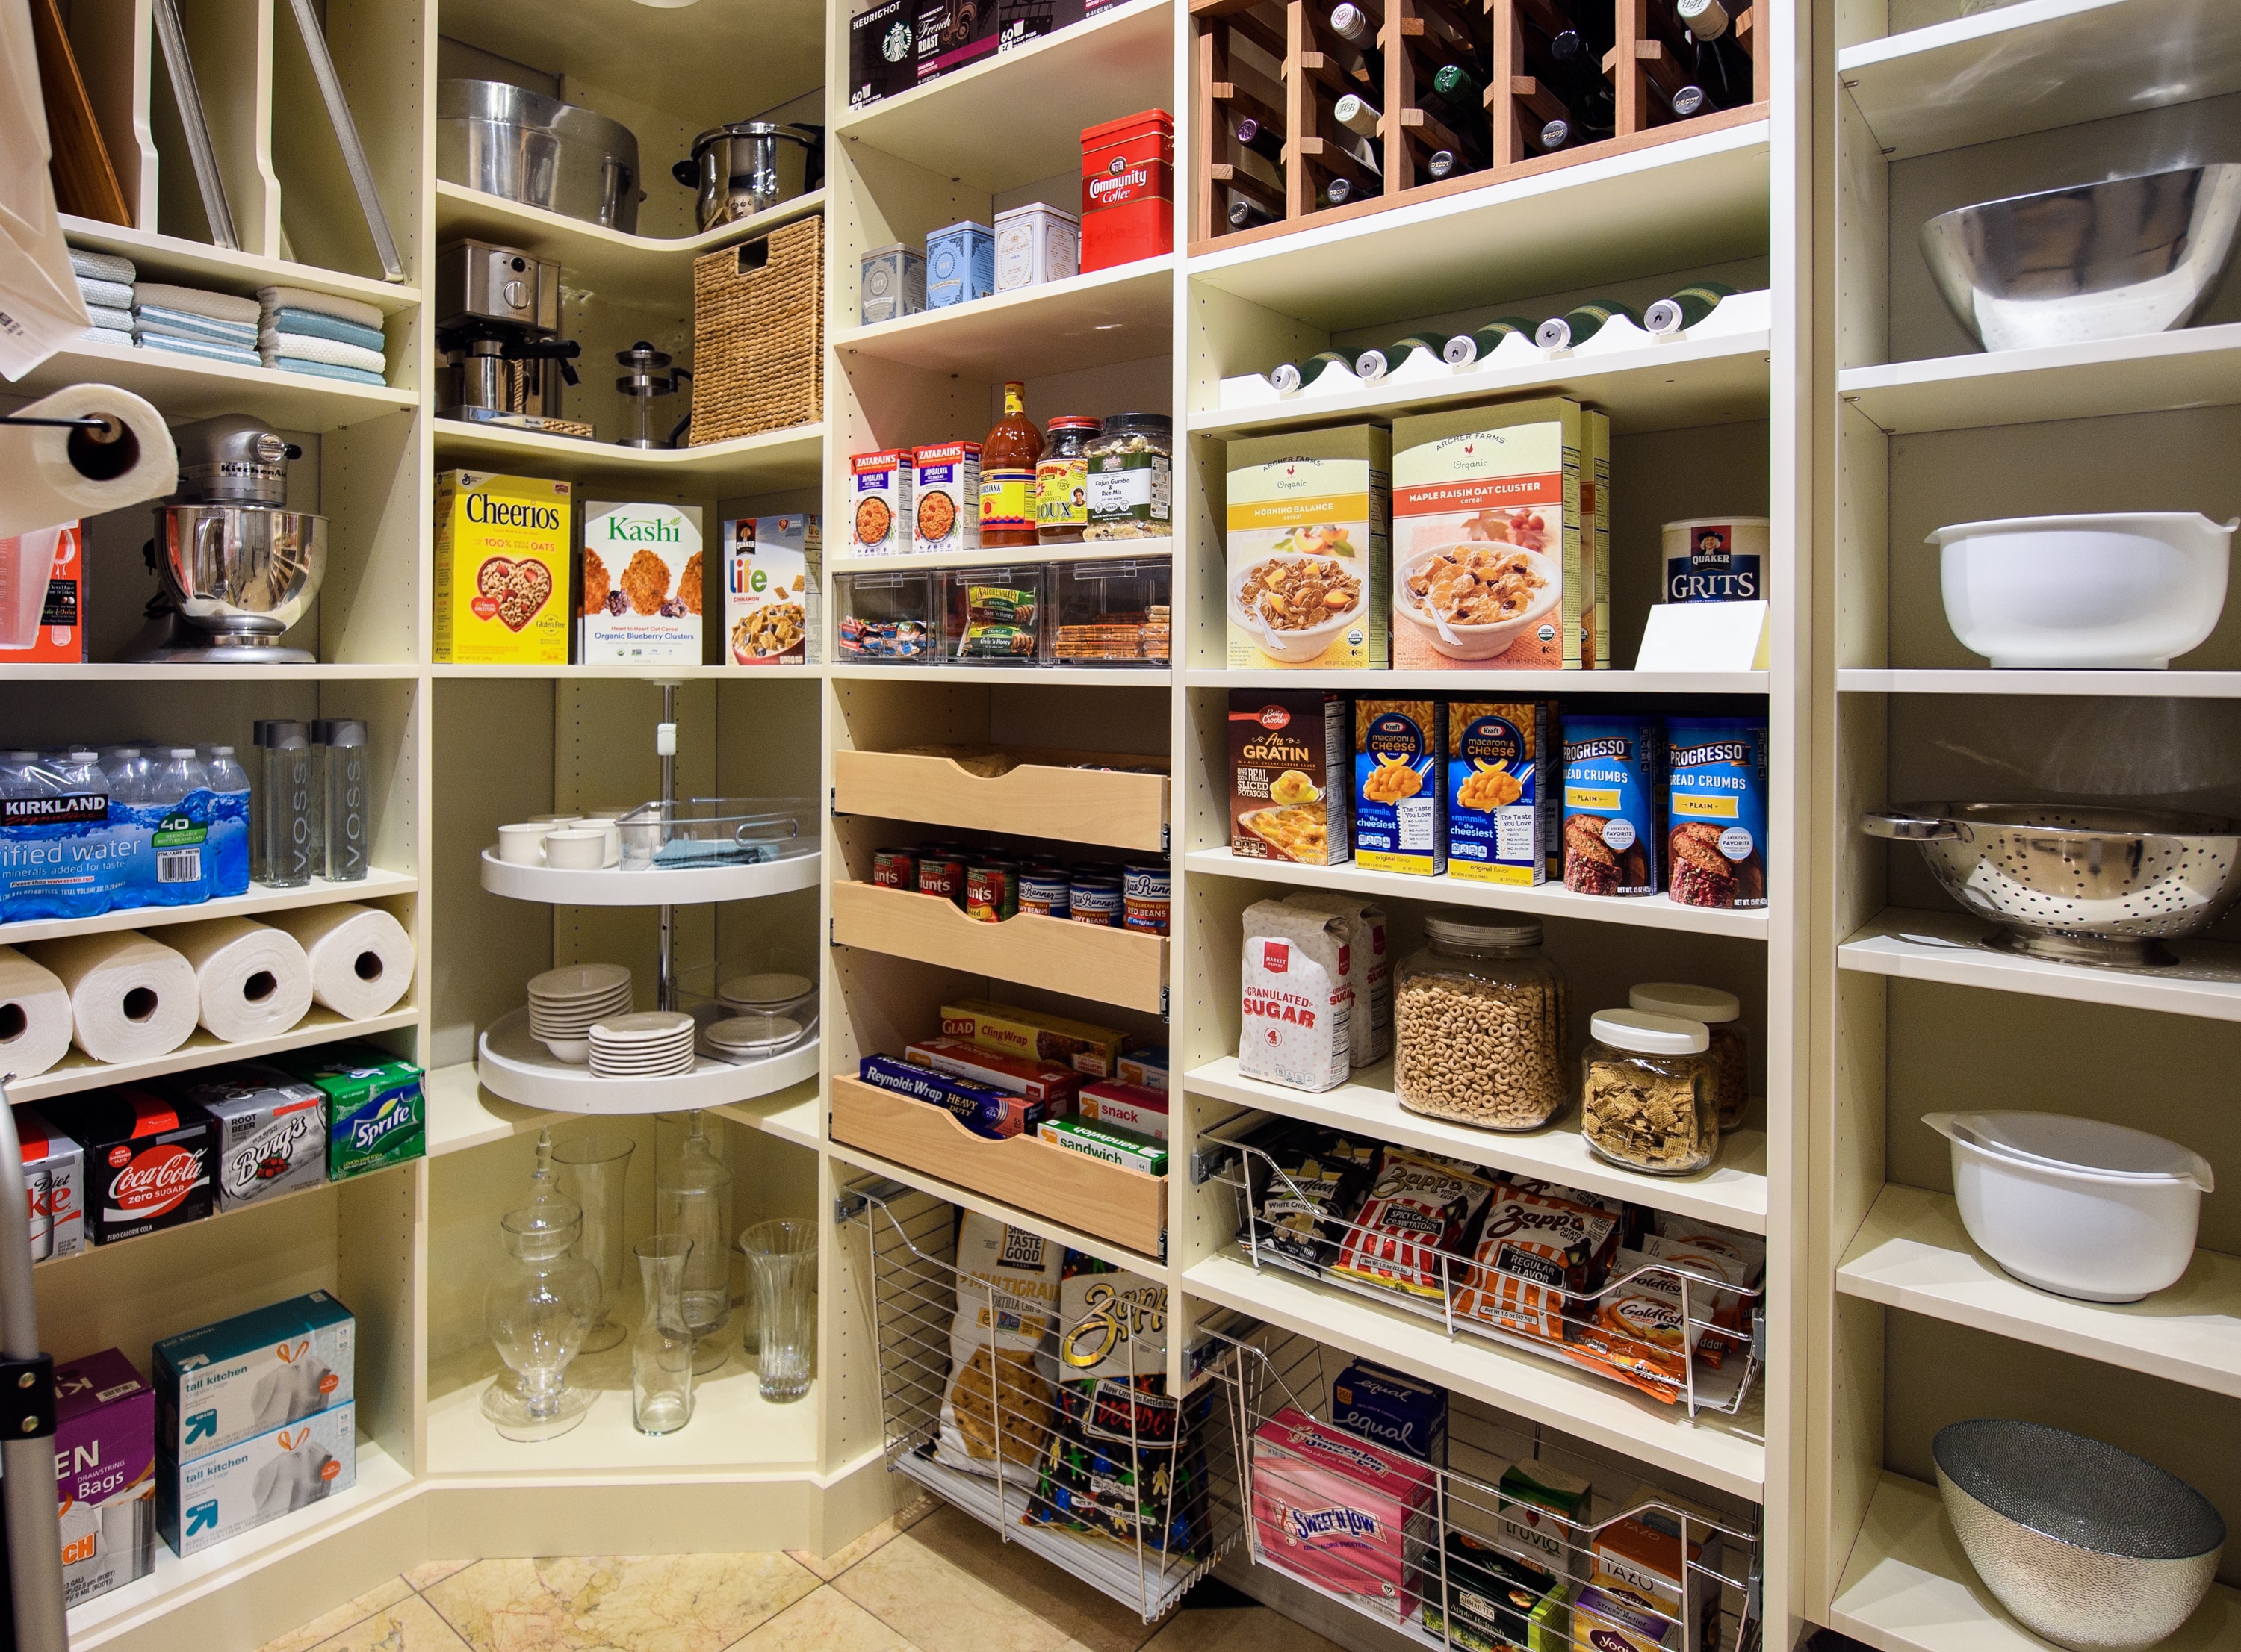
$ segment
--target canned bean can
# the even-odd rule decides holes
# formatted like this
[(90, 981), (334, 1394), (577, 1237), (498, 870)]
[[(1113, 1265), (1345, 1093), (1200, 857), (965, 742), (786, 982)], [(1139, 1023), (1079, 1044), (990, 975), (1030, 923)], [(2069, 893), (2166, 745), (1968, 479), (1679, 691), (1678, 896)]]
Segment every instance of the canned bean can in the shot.
[(1077, 871), (1071, 880), (1069, 888), (1069, 917), (1073, 921), (1112, 927), (1121, 926), (1124, 911), (1122, 879), (1107, 874), (1083, 874)]
[(1163, 935), (1168, 933), (1170, 899), (1170, 875), (1165, 865), (1131, 865), (1123, 872), (1124, 926), (1132, 930)]
[(1019, 910), (1063, 920), (1070, 916), (1069, 873), (1062, 867), (1039, 867), (1020, 873), (1019, 890)]
[(918, 886), (920, 852), (910, 847), (878, 850), (874, 856), (873, 866), (873, 880), (877, 886), (906, 890), (916, 890)]
[(967, 871), (965, 909), (967, 916), (983, 922), (1000, 922), (1017, 915), (1020, 909), (1020, 873), (1015, 866), (998, 863), (972, 865)]
[(941, 896), (961, 906), (965, 903), (967, 866), (961, 855), (923, 848), (919, 856), (917, 886), (918, 893)]

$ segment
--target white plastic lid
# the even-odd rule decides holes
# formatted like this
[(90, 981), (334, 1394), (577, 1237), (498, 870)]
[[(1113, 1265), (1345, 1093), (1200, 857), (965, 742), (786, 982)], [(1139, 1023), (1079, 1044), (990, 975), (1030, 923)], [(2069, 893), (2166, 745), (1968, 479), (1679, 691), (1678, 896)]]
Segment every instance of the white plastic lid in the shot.
[(1740, 1002), (1736, 994), (1722, 990), (1675, 982), (1656, 982), (1636, 985), (1629, 991), (1629, 1006), (1632, 1010), (1694, 1020), (1709, 1025), (1736, 1020), (1740, 1017)]
[(196, 757), (196, 751), (192, 746), (170, 748), (169, 756), (175, 760), (181, 759), (193, 760)]
[(1466, 946), (1539, 946), (1542, 940), (1542, 928), (1539, 919), (1529, 918), (1498, 922), (1461, 909), (1448, 909), (1428, 913), (1425, 919), (1426, 933), (1430, 940)]
[(1688, 1054), (1704, 1053), (1709, 1047), (1709, 1031), (1702, 1022), (1676, 1016), (1631, 1010), (1608, 1010), (1595, 1013), (1591, 1020), (1591, 1035), (1596, 1040), (1621, 1049), (1645, 1053)]
[(2214, 1176), (2207, 1160), (2183, 1146), (2146, 1132), (2104, 1121), (2063, 1114), (2018, 1110), (2000, 1110), (1968, 1114), (1930, 1114), (1923, 1121), (1941, 1134), (1999, 1157), (2111, 1178), (2151, 1181), (2191, 1181), (2206, 1194), (2214, 1190)]

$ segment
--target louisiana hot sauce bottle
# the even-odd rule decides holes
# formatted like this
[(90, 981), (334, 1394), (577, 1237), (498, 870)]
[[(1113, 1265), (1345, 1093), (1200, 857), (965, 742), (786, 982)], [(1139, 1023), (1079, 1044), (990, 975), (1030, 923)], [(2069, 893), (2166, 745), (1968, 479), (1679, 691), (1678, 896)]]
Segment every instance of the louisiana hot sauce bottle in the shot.
[(1005, 384), (1005, 414), (990, 430), (981, 446), (980, 484), (980, 544), (983, 548), (1037, 545), (1039, 541), (1036, 501), (1037, 467), (1044, 451), (1044, 439), (1034, 424), (1025, 414), (1025, 384), (1013, 380)]

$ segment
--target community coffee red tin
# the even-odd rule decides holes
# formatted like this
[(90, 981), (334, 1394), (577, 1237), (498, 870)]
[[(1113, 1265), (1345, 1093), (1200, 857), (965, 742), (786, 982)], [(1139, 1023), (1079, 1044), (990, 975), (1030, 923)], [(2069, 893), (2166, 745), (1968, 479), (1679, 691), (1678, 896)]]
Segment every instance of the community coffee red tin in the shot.
[(1168, 110), (1152, 109), (1086, 129), (1081, 132), (1082, 177), (1080, 267), (1084, 273), (1173, 251), (1173, 121)]
[(212, 1167), (217, 1147), (214, 1123), (205, 1110), (188, 1100), (171, 1101), (137, 1088), (118, 1088), (95, 1095), (72, 1114), (70, 1126), (84, 1147), (88, 1184), (87, 1239), (98, 1246), (207, 1218), (216, 1200)]

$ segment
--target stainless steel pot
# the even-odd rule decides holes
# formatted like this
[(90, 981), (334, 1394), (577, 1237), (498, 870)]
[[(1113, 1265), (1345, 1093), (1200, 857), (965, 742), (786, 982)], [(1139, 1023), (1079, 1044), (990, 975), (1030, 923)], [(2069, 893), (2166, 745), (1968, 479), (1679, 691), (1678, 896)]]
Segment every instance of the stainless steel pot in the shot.
[(2160, 941), (2195, 934), (2222, 918), (2241, 895), (2241, 820), (2167, 811), (2056, 805), (1927, 802), (1865, 813), (1860, 825), (1870, 836), (1916, 843), (1940, 885), (1973, 914), (1997, 926), (1986, 946), (2069, 962), (2127, 967), (2168, 965), (2177, 959)]
[(760, 212), (805, 192), (813, 171), (812, 161), (820, 144), (821, 135), (810, 128), (760, 122), (741, 122), (710, 130), (695, 139), (689, 159), (674, 164), (672, 174), (681, 185), (697, 189), (696, 221), (702, 231)]
[(639, 203), (643, 200), (637, 142), (631, 130), (606, 117), (506, 83), (448, 78), (439, 83), (437, 169), (439, 179), (626, 233), (636, 233)]

